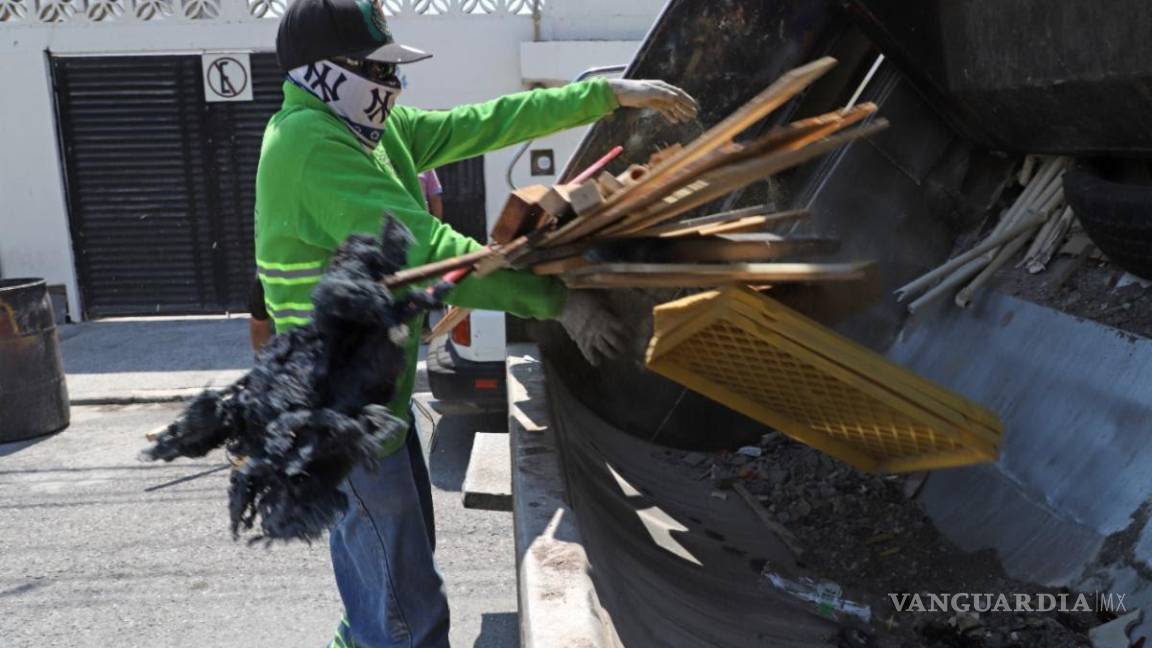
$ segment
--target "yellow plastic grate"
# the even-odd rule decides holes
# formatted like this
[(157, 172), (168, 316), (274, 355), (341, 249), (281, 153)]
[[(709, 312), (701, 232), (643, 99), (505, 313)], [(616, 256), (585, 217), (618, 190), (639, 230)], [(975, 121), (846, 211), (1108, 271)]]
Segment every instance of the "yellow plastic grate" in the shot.
[(865, 471), (894, 472), (933, 469), (996, 460), (1003, 425), (993, 413), (905, 369), (761, 295), (746, 289), (730, 289), (691, 297), (656, 308), (656, 332), (649, 347), (647, 362), (651, 369)]

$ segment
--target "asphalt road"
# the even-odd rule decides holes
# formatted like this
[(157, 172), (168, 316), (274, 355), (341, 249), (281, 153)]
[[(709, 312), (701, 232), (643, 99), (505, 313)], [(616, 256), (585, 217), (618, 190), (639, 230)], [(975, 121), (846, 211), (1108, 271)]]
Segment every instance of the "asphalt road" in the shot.
[[(145, 489), (222, 465), (221, 456), (164, 465), (138, 463), (135, 458), (146, 432), (170, 421), (180, 408), (172, 403), (73, 407), (73, 424), (59, 435), (0, 447), (0, 645), (7, 647), (241, 647), (321, 647), (330, 639), (341, 612), (325, 545), (280, 545), (267, 549), (233, 542), (226, 527), (226, 470), (148, 493)], [(518, 646), (514, 560), (510, 513), (463, 510), (460, 493), (473, 431), (499, 423), (469, 417), (441, 418), (431, 459), (439, 533), (438, 562), (446, 580), (453, 611), (453, 646), (488, 648)]]

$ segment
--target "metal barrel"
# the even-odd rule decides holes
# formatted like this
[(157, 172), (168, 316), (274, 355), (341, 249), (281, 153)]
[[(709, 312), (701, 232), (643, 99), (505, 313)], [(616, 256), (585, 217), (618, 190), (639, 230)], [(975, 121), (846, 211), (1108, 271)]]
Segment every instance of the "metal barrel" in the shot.
[(70, 412), (59, 342), (51, 303), (45, 281), (39, 278), (0, 279), (0, 444), (56, 432), (69, 425)]

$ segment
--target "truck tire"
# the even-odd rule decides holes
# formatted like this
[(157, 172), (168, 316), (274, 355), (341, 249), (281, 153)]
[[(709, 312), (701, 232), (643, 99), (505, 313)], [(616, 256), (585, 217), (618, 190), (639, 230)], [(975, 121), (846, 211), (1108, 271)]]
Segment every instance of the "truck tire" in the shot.
[(1124, 182), (1113, 179), (1118, 175), (1104, 171), (1105, 167), (1080, 165), (1066, 173), (1063, 180), (1066, 199), (1089, 237), (1112, 262), (1130, 273), (1146, 279), (1152, 279), (1152, 184)]

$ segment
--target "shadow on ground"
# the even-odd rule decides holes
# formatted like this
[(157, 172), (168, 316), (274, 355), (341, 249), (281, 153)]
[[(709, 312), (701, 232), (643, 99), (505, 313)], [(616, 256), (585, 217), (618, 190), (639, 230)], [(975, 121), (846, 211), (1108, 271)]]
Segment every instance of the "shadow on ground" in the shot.
[(519, 639), (519, 621), (518, 614), (513, 612), (505, 613), (486, 613), (482, 615), (480, 634), (473, 645), (473, 648), (518, 648), (520, 644)]

